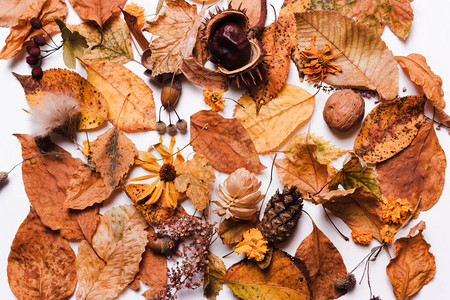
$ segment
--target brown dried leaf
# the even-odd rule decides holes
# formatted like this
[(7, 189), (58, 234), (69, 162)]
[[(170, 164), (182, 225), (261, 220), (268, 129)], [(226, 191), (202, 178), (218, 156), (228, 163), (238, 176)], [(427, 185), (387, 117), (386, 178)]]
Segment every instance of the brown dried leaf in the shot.
[(147, 243), (147, 233), (145, 229), (147, 225), (145, 221), (140, 215), (133, 205), (127, 205), (114, 208), (104, 214), (101, 219), (92, 241), (92, 247), (83, 240), (79, 247), (79, 252), (76, 263), (79, 281), (79, 287), (77, 293), (77, 299), (114, 299), (122, 292), (135, 277), (139, 269), (139, 265)]
[(256, 25), (259, 22), (261, 14), (261, 1), (259, 0), (228, 0), (228, 5), (232, 5), (232, 8), (236, 9), (239, 8), (246, 11), (246, 15), (248, 16), (249, 20), (249, 26), (252, 27)]
[(384, 29), (385, 25), (388, 25), (393, 32), (404, 41), (408, 37), (414, 16), (410, 3), (414, 0), (389, 0), (385, 1), (373, 0), (357, 1), (335, 0), (335, 9), (345, 15), (352, 18), (356, 16), (356, 21), (367, 26), (373, 30), (379, 35), (381, 35)]
[(334, 214), (333, 215), (340, 218), (353, 230), (368, 230), (378, 241), (382, 241), (379, 231), (383, 227), (384, 221), (382, 215), (382, 202), (377, 200), (372, 194), (363, 187), (353, 190), (342, 192), (340, 191), (328, 200), (331, 200), (323, 205)]
[(124, 19), (129, 30), (136, 40), (138, 44), (141, 48), (144, 51), (150, 47), (150, 43), (149, 42), (143, 34), (141, 30), (141, 26), (138, 25), (138, 18), (124, 10), (122, 10), (122, 13), (124, 17)]
[[(252, 172), (257, 173), (265, 168), (260, 162), (254, 145), (247, 132), (240, 122), (235, 119), (225, 119), (216, 112), (203, 110), (191, 116), (190, 128), (191, 130), (191, 144), (195, 152), (205, 155), (209, 162), (216, 170), (226, 173), (231, 173), (237, 169), (242, 167)], [(203, 131), (202, 129), (207, 124)]]
[(251, 228), (255, 228), (257, 223), (259, 219), (255, 218), (252, 220), (238, 220), (233, 218), (229, 218), (222, 221), (219, 225), (218, 233), (224, 245), (232, 245), (236, 244), (242, 240), (242, 236), (244, 232), (251, 229)]
[(346, 275), (347, 274), (347, 270), (340, 253), (328, 238), (313, 222), (313, 229), (310, 235), (303, 240), (297, 249), (295, 256), (304, 262), (309, 272), (312, 284), (311, 288), (315, 299), (336, 299), (346, 293), (335, 289), (334, 284), (335, 280)]
[(70, 297), (74, 293), (77, 283), (77, 275), (75, 265), (75, 254), (67, 241), (62, 238), (58, 233), (50, 230), (44, 226), (32, 208), (29, 214), (19, 228), (15, 236), (8, 259), (7, 271), (9, 284), (14, 294), (20, 299), (34, 299), (38, 300), (47, 299), (65, 299)]
[(409, 146), (395, 156), (381, 163), (377, 164), (376, 169), (381, 187), (384, 195), (399, 198), (407, 198), (412, 208), (416, 206), (420, 195), (422, 198), (418, 211), (425, 211), (429, 209), (439, 200), (445, 181), (445, 170), (447, 165), (445, 153), (440, 145), (433, 126), (433, 122), (431, 121), (423, 124), (415, 138)]
[(355, 140), (354, 145), (355, 153), (368, 163), (374, 163), (383, 161), (393, 156), (408, 146), (418, 133), (424, 117), (424, 110), (425, 98), (416, 96), (408, 96), (378, 105), (370, 112), (364, 121), (361, 130)]
[(331, 62), (342, 67), (344, 71), (334, 74), (328, 75), (323, 81), (334, 86), (353, 87), (363, 89), (376, 90), (382, 99), (389, 100), (394, 99), (398, 93), (398, 66), (392, 53), (378, 35), (364, 25), (357, 23), (352, 19), (342, 16), (339, 12), (323, 11), (316, 11), (295, 14), (297, 30), (298, 49), (303, 50), (311, 46), (311, 35), (316, 34), (315, 47), (321, 51), (329, 42), (333, 47), (332, 55), (341, 51), (346, 51)]
[(86, 240), (90, 243), (92, 243), (92, 238), (97, 228), (98, 224), (100, 220), (100, 214), (98, 213), (99, 209), (99, 205), (95, 205), (86, 209), (85, 209), (77, 214), (77, 219), (81, 230)]
[(292, 15), (295, 13), (299, 13), (309, 11), (334, 10), (334, 0), (330, 1), (331, 0), (284, 0), (280, 10), (280, 17), (284, 17), (287, 15)]
[(182, 59), (180, 70), (185, 76), (189, 81), (202, 87), (205, 89), (216, 91), (224, 91), (228, 90), (228, 85), (227, 78), (223, 75), (217, 71), (214, 71), (203, 66), (193, 57), (191, 56)]
[[(277, 159), (275, 163), (280, 181), (283, 185), (295, 185), (299, 189), (301, 193), (304, 193), (304, 197), (311, 196), (319, 192), (328, 182), (332, 175), (332, 171), (327, 164), (320, 163), (317, 159), (318, 151), (317, 145), (312, 141), (311, 137), (307, 137), (305, 140), (300, 142), (295, 145), (295, 150), (292, 155), (282, 159)], [(327, 187), (322, 190), (326, 191)]]
[(245, 259), (229, 268), (225, 276), (225, 282), (229, 288), (233, 291), (234, 295), (242, 299), (254, 299), (261, 298), (277, 300), (293, 299), (300, 300), (312, 299), (312, 292), (310, 288), (309, 276), (304, 264), (301, 260), (297, 259), (282, 251), (277, 249), (273, 254), (272, 262), (268, 268), (262, 270), (254, 260), (249, 260)]
[(32, 4), (37, 0), (11, 0), (7, 1), (2, 1), (2, 10), (0, 13), (0, 27), (10, 27), (16, 25), (21, 15), (26, 11), (28, 7), (32, 6)]
[(116, 126), (120, 129), (126, 132), (133, 132), (145, 130), (153, 130), (155, 127), (155, 107), (152, 90), (146, 84), (143, 80), (131, 71), (120, 64), (107, 61), (102, 61), (94, 62), (88, 65), (82, 61), (83, 64), (87, 70), (87, 80), (101, 92), (105, 98), (108, 106), (108, 119)]
[[(54, 230), (60, 230), (61, 235), (65, 238), (71, 240), (82, 240), (84, 236), (79, 226), (77, 218), (77, 212), (64, 208), (65, 194), (66, 189), (75, 171), (84, 164), (81, 160), (70, 157), (70, 154), (56, 145), (52, 145), (49, 152), (63, 153), (65, 155), (48, 155), (34, 158), (23, 163), (22, 167), (22, 171), (25, 190), (32, 205), (41, 219), (44, 225)], [(22, 135), (18, 134), (17, 137), (22, 145), (22, 155), (24, 159), (43, 154), (35, 144), (34, 137), (27, 135)], [(98, 209), (91, 211), (91, 217), (95, 219)]]
[(238, 101), (242, 106), (236, 105), (234, 113), (234, 117), (244, 126), (253, 142), (258, 153), (267, 153), (277, 148), (294, 132), (309, 119), (314, 111), (315, 103), (315, 98), (305, 90), (294, 85), (288, 84), (284, 85), (278, 96), (269, 103), (265, 105), (257, 112), (258, 106), (248, 94), (244, 94)]
[(208, 262), (205, 269), (205, 274), (203, 288), (204, 286), (204, 296), (209, 300), (215, 300), (223, 286), (223, 282), (222, 278), (226, 275), (226, 267), (222, 260), (217, 256), (209, 251), (207, 252), (206, 258)]
[[(34, 17), (38, 18), (42, 21), (43, 29), (51, 35), (59, 32), (59, 28), (53, 19), (65, 20), (68, 12), (67, 7), (64, 0), (37, 0), (30, 3), (19, 17), (15, 25), (11, 27), (10, 33), (6, 39), (6, 44), (2, 49), (0, 53), (0, 59), (9, 59), (18, 53), (23, 47), (26, 41), (30, 40), (35, 34), (42, 34), (46, 37), (46, 33), (42, 30), (37, 30), (31, 28), (30, 19)], [(3, 8), (3, 3), (2, 4), (2, 10)]]
[[(394, 293), (397, 299), (405, 300), (409, 299), (418, 292), (434, 277), (436, 270), (435, 256), (429, 250), (431, 246), (425, 240), (422, 232), (425, 228), (425, 224), (422, 220), (417, 226), (413, 228), (408, 236), (404, 238), (397, 239), (394, 244), (394, 252), (396, 257), (391, 260), (386, 269), (387, 274), (391, 281)], [(416, 236), (411, 236), (417, 228), (419, 232)]]
[(27, 101), (30, 106), (34, 106), (40, 103), (41, 100), (45, 98), (46, 93), (62, 94), (70, 96), (75, 98), (81, 107), (81, 117), (79, 125), (79, 130), (89, 129), (93, 129), (101, 125), (108, 114), (107, 102), (101, 93), (91, 84), (85, 79), (78, 74), (72, 71), (64, 69), (50, 69), (43, 72), (43, 77), (39, 80), (32, 79), (32, 76), (13, 74), (19, 81), (24, 89)]
[(120, 14), (120, 8), (123, 8), (127, 0), (110, 0), (106, 1), (90, 0), (69, 0), (71, 5), (79, 16), (85, 21), (95, 21), (101, 28), (108, 21), (110, 17)]
[(122, 132), (115, 128), (111, 128), (91, 143), (90, 149), (92, 153), (91, 158), (92, 162), (96, 165), (96, 169), (102, 176), (107, 189), (114, 189), (120, 182), (120, 180), (126, 176), (130, 168), (134, 163), (134, 158), (137, 156), (138, 152), (131, 140)]
[(210, 191), (211, 189), (211, 185), (215, 180), (215, 173), (213, 168), (208, 164), (208, 160), (202, 155), (195, 153), (193, 159), (176, 166), (176, 170), (177, 176), (174, 182), (176, 190), (181, 193), (187, 192), (185, 193), (197, 210), (204, 210), (211, 199)]

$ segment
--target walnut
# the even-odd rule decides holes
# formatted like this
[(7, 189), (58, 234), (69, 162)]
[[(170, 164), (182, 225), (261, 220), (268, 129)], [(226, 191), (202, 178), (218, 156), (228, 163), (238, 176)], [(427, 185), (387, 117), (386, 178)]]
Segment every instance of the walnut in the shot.
[(325, 104), (323, 115), (325, 121), (330, 128), (337, 131), (347, 131), (361, 122), (364, 116), (365, 108), (365, 103), (363, 98), (357, 93), (350, 89), (344, 89), (346, 90), (338, 91), (330, 96)]

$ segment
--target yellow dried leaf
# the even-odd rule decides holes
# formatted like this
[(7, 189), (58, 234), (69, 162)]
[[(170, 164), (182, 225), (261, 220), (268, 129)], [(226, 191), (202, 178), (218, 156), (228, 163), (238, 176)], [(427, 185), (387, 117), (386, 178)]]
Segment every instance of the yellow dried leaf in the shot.
[(234, 114), (235, 118), (240, 121), (249, 134), (253, 142), (258, 153), (267, 153), (277, 148), (294, 132), (311, 117), (314, 110), (315, 102), (314, 97), (305, 90), (299, 87), (286, 83), (276, 98), (260, 109), (259, 114), (256, 111), (256, 105), (247, 93), (239, 99), (239, 103), (245, 107), (236, 106)]

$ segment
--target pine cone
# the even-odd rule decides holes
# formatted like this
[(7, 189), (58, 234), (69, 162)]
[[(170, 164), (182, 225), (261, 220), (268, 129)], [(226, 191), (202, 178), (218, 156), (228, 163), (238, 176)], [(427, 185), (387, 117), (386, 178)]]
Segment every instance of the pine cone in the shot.
[(271, 198), (266, 207), (264, 215), (261, 224), (264, 237), (271, 243), (279, 243), (285, 241), (292, 234), (301, 215), (303, 205), (301, 195), (296, 186), (290, 186), (285, 185), (281, 194), (278, 189), (276, 194)]

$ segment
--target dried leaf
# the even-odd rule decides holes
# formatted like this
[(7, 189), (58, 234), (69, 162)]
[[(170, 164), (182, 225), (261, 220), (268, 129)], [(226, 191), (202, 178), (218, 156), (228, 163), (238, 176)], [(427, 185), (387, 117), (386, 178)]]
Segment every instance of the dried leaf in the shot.
[(234, 116), (245, 128), (253, 142), (258, 153), (266, 153), (278, 148), (287, 138), (309, 119), (314, 111), (315, 102), (315, 98), (305, 90), (299, 87), (289, 84), (285, 84), (278, 96), (269, 103), (265, 105), (257, 112), (258, 106), (248, 94), (244, 94), (238, 101), (243, 107), (237, 105), (235, 109)]
[[(84, 238), (78, 223), (77, 216), (77, 212), (64, 208), (64, 202), (66, 197), (65, 192), (74, 172), (84, 164), (81, 160), (71, 157), (69, 153), (56, 145), (52, 145), (49, 150), (50, 154), (52, 152), (62, 153), (64, 155), (49, 155), (36, 157), (22, 164), (22, 171), (25, 190), (32, 205), (36, 211), (44, 225), (54, 230), (60, 230), (61, 235), (65, 238), (71, 240), (79, 240)], [(35, 144), (34, 137), (27, 135), (16, 135), (22, 145), (22, 155), (24, 159), (33, 157), (42, 154), (40, 150)], [(91, 211), (91, 217), (94, 218), (98, 210)]]
[(440, 145), (433, 127), (433, 121), (423, 124), (414, 140), (407, 148), (390, 159), (376, 165), (376, 169), (382, 190), (385, 195), (397, 198), (407, 198), (412, 208), (416, 207), (419, 197), (422, 197), (421, 203), (418, 210), (423, 211), (430, 209), (439, 199), (445, 182), (445, 170), (447, 165), (445, 153)]
[(324, 11), (311, 12), (296, 14), (298, 48), (302, 50), (310, 47), (311, 37), (314, 33), (316, 36), (316, 47), (319, 49), (324, 49), (328, 43), (333, 44), (333, 54), (345, 50), (345, 52), (332, 61), (333, 63), (342, 67), (343, 71), (335, 74), (331, 74), (324, 79), (324, 82), (334, 86), (353, 87), (363, 89), (376, 90), (382, 99), (390, 100), (396, 97), (398, 92), (398, 70), (395, 59), (392, 53), (378, 35), (365, 26), (357, 23), (352, 19), (343, 16), (336, 12)]
[(134, 163), (134, 159), (137, 155), (137, 150), (129, 138), (122, 132), (114, 128), (112, 128), (101, 135), (97, 137), (98, 138), (91, 143), (91, 160), (96, 166), (96, 171), (101, 174), (107, 189), (114, 188), (119, 184), (120, 180), (126, 176), (130, 168)]
[(404, 41), (408, 37), (414, 16), (410, 3), (414, 0), (391, 0), (383, 1), (375, 0), (357, 1), (335, 0), (335, 9), (344, 15), (352, 18), (356, 16), (356, 21), (367, 26), (373, 30), (379, 35), (381, 35), (384, 29), (385, 25), (388, 25), (393, 32)]
[(326, 186), (332, 174), (332, 171), (327, 164), (320, 163), (317, 159), (318, 147), (309, 136), (307, 139), (295, 145), (295, 150), (290, 157), (288, 156), (285, 158), (276, 160), (275, 164), (277, 168), (278, 177), (283, 185), (295, 185), (303, 195), (304, 198), (314, 195), (322, 190), (326, 191), (325, 185)]
[(308, 273), (302, 261), (292, 257), (286, 253), (280, 250), (275, 250), (273, 254), (272, 263), (268, 268), (261, 270), (255, 261), (246, 259), (234, 265), (228, 269), (224, 279), (227, 285), (233, 292), (235, 296), (244, 299), (255, 299), (259, 298), (264, 299), (282, 300), (291, 299), (300, 300), (312, 298), (312, 293), (309, 287), (309, 278)]
[[(155, 107), (152, 90), (146, 84), (142, 79), (120, 64), (107, 61), (98, 61), (88, 65), (83, 62), (83, 64), (87, 70), (87, 80), (103, 94), (108, 104), (108, 119), (116, 126), (126, 132), (133, 132), (145, 130), (154, 130), (156, 121), (155, 116)], [(120, 113), (120, 121), (118, 119)]]
[[(242, 167), (252, 172), (257, 173), (265, 168), (260, 162), (253, 143), (244, 127), (235, 119), (225, 119), (216, 112), (202, 110), (191, 116), (190, 128), (191, 130), (191, 144), (195, 152), (205, 155), (209, 162), (216, 170), (226, 173), (231, 173), (237, 169)], [(206, 124), (206, 128), (202, 129)], [(198, 134), (198, 137), (194, 139)]]
[[(141, 48), (144, 51), (150, 47), (150, 43), (149, 42), (143, 34), (141, 30), (141, 26), (138, 25), (138, 18), (124, 10), (122, 10), (122, 13), (124, 17), (124, 19), (129, 30), (134, 37), (138, 44)], [(131, 51), (131, 43), (130, 45), (130, 53)], [(117, 18), (118, 21), (121, 18)]]
[(141, 260), (141, 255), (144, 253), (147, 242), (146, 222), (140, 215), (133, 205), (127, 205), (114, 208), (105, 213), (101, 219), (92, 241), (92, 247), (83, 240), (79, 247), (79, 251), (76, 263), (79, 281), (79, 287), (77, 293), (77, 299), (114, 299), (123, 291), (134, 278), (139, 269), (139, 264)]
[(284, 0), (280, 10), (280, 18), (288, 15), (292, 15), (295, 13), (300, 13), (308, 11), (334, 10), (334, 0), (330, 1), (331, 0)]
[(185, 76), (189, 81), (202, 87), (205, 89), (216, 91), (224, 91), (228, 90), (228, 85), (227, 78), (223, 75), (217, 71), (214, 71), (203, 66), (193, 57), (191, 56), (182, 59), (180, 70)]
[(312, 294), (314, 295), (314, 299), (336, 299), (346, 293), (335, 289), (334, 284), (335, 280), (346, 275), (347, 274), (347, 270), (340, 253), (328, 238), (313, 222), (313, 229), (310, 235), (304, 239), (296, 250), (295, 257), (303, 261), (308, 269), (312, 284)]
[(203, 282), (204, 296), (209, 300), (215, 300), (217, 296), (222, 288), (224, 283), (222, 279), (226, 273), (226, 267), (222, 260), (217, 256), (209, 251), (207, 252), (206, 258), (208, 262), (205, 269), (204, 284)]
[(370, 232), (378, 241), (382, 241), (379, 231), (383, 227), (384, 221), (382, 215), (382, 202), (378, 200), (368, 191), (363, 187), (356, 188), (358, 189), (343, 192), (339, 191), (334, 197), (330, 197), (330, 202), (325, 203), (324, 206), (331, 211), (333, 215), (340, 218), (353, 230), (365, 230)]
[(291, 50), (291, 40), (288, 29), (289, 24), (287, 23), (285, 19), (279, 19), (264, 29), (261, 39), (262, 46), (266, 56), (262, 63), (263, 80), (258, 81), (257, 85), (250, 85), (249, 90), (251, 95), (256, 104), (256, 110), (259, 111), (263, 105), (265, 105), (277, 97), (278, 94), (282, 89), (289, 73)]
[(176, 166), (176, 170), (177, 176), (174, 182), (176, 190), (182, 193), (186, 192), (186, 194), (197, 210), (204, 210), (211, 199), (210, 191), (211, 189), (211, 185), (215, 180), (215, 176), (214, 169), (208, 164), (208, 160), (202, 155), (194, 154), (193, 159)]
[[(309, 136), (313, 142), (317, 145), (317, 159), (319, 163), (324, 164), (328, 164), (339, 157), (347, 152), (347, 151), (336, 147), (329, 142), (325, 140), (321, 137), (313, 134), (309, 134)], [(293, 157), (295, 150), (295, 145), (298, 143), (304, 143), (308, 136), (308, 134), (304, 133), (294, 137), (289, 143), (283, 151), (284, 154), (288, 157)]]
[(99, 209), (99, 205), (94, 205), (78, 213), (77, 216), (78, 223), (85, 238), (89, 243), (92, 243), (92, 238), (97, 228), (98, 224), (100, 220), (100, 214), (98, 213)]
[(62, 94), (74, 97), (78, 102), (81, 108), (81, 119), (79, 125), (79, 130), (94, 129), (101, 125), (107, 117), (107, 104), (105, 99), (102, 94), (97, 91), (88, 81), (75, 72), (63, 69), (51, 69), (43, 72), (43, 77), (39, 80), (32, 79), (32, 76), (13, 74), (19, 81), (24, 89), (27, 101), (30, 106), (38, 105), (44, 97), (46, 93)]
[[(38, 1), (33, 1), (27, 6), (25, 11), (19, 17), (16, 24), (10, 28), (10, 33), (6, 39), (6, 44), (2, 49), (0, 53), (0, 59), (9, 59), (17, 54), (23, 47), (26, 41), (30, 40), (34, 35), (41, 34), (46, 35), (46, 31), (50, 35), (60, 32), (57, 25), (54, 21), (55, 18), (65, 20), (68, 12), (67, 7), (64, 0), (36, 0)], [(31, 27), (30, 20), (34, 16), (42, 21), (44, 31), (42, 30), (36, 30)]]
[(252, 220), (238, 220), (233, 218), (229, 218), (222, 221), (219, 225), (218, 233), (224, 245), (232, 245), (236, 244), (242, 240), (242, 236), (244, 232), (256, 227), (256, 225), (258, 222), (257, 217)]
[(89, 47), (80, 58), (88, 64), (90, 64), (95, 61), (104, 60), (123, 64), (133, 59), (133, 54), (131, 44), (131, 38), (130, 33), (125, 23), (121, 18), (117, 17), (118, 18), (112, 18), (104, 24), (103, 28), (99, 29), (95, 24), (89, 23), (85, 23), (77, 25), (68, 25), (70, 30), (76, 30), (86, 38)]
[(343, 188), (347, 190), (356, 188), (361, 187), (365, 187), (375, 197), (381, 201), (382, 194), (380, 184), (377, 178), (377, 173), (373, 169), (362, 164), (360, 160), (354, 153), (350, 153), (350, 159), (344, 164), (342, 169), (338, 171), (338, 172), (329, 183), (329, 189), (337, 189), (338, 185), (342, 185)]
[(26, 11), (36, 0), (10, 0), (8, 1), (2, 1), (2, 10), (0, 13), (0, 27), (11, 27), (16, 25), (21, 15), (25, 13)]
[(81, 35), (78, 31), (72, 31), (68, 28), (64, 22), (56, 18), (55, 21), (58, 25), (60, 29), (63, 40), (63, 57), (65, 65), (69, 68), (75, 69), (76, 65), (76, 57), (83, 57), (84, 49), (88, 47), (88, 45), (85, 37)]
[(167, 6), (161, 12), (156, 21), (148, 22), (148, 26), (145, 30), (160, 37), (155, 38), (150, 46), (152, 53), (150, 58), (152, 65), (152, 75), (156, 76), (160, 74), (171, 73), (178, 73), (185, 50), (187, 56), (191, 55), (195, 40), (189, 49), (182, 49), (187, 45), (189, 41), (196, 38), (198, 29), (201, 24), (201, 17), (197, 15), (197, 6), (188, 4), (185, 0), (172, 0), (166, 2)]
[(76, 258), (75, 254), (67, 241), (62, 238), (59, 234), (46, 228), (41, 222), (37, 214), (32, 209), (19, 228), (15, 236), (8, 259), (7, 271), (9, 284), (14, 295), (20, 299), (65, 299), (70, 297), (74, 293), (77, 282), (77, 275), (74, 263)]
[(259, 0), (255, 1), (241, 0), (228, 0), (228, 5), (232, 5), (232, 8), (236, 9), (238, 8), (245, 11), (249, 19), (249, 27), (253, 27), (254, 26), (259, 22), (261, 14), (261, 1)]
[(367, 163), (374, 163), (383, 161), (393, 156), (408, 146), (418, 133), (424, 117), (424, 110), (425, 98), (416, 96), (408, 96), (376, 106), (368, 115), (364, 121), (362, 127), (355, 140), (354, 145), (355, 153)]
[(392, 284), (394, 293), (397, 299), (407, 300), (422, 289), (435, 275), (436, 269), (435, 257), (429, 250), (431, 246), (425, 240), (422, 232), (425, 228), (422, 220), (419, 227), (419, 233), (413, 237), (411, 236), (417, 228), (414, 228), (407, 237), (396, 240), (394, 244), (394, 252), (396, 257), (391, 260), (386, 269), (388, 275)]
[(97, 203), (101, 203), (109, 197), (114, 190), (115, 187), (106, 184), (100, 174), (91, 170), (88, 166), (84, 165), (78, 168), (73, 174), (66, 191), (66, 198), (64, 206), (66, 208), (82, 210)]
[(71, 5), (79, 16), (85, 21), (94, 21), (102, 28), (107, 21), (113, 16), (117, 16), (120, 12), (120, 8), (123, 8), (127, 0), (111, 0), (107, 1), (87, 0), (69, 0)]

